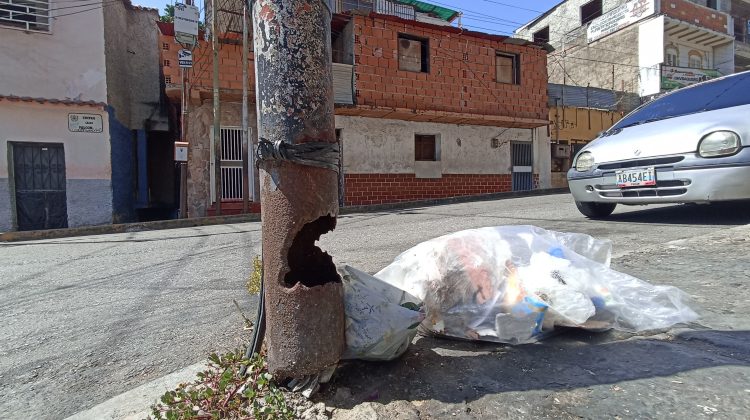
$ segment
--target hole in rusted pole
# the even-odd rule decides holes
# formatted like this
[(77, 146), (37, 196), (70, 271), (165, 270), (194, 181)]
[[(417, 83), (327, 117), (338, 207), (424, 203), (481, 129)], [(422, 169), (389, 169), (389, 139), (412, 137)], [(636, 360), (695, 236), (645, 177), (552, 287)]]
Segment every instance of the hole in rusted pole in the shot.
[(331, 256), (315, 245), (322, 235), (333, 230), (336, 225), (336, 218), (328, 215), (319, 218), (312, 222), (305, 224), (295, 237), (289, 250), (287, 258), (290, 269), (284, 279), (285, 286), (290, 288), (300, 283), (307, 287), (313, 287), (335, 282), (340, 282), (340, 278), (337, 272)]

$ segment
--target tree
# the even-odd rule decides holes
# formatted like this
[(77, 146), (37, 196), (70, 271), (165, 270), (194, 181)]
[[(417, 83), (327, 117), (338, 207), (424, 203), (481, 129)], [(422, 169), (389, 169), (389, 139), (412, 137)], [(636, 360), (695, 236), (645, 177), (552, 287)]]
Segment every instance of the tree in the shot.
[[(173, 5), (167, 4), (164, 8), (164, 15), (160, 15), (160, 20), (161, 22), (172, 23), (174, 20), (174, 14), (175, 6)], [(204, 29), (204, 24), (203, 22), (199, 22), (199, 29), (202, 30)]]
[(160, 21), (163, 22), (172, 23), (174, 19), (174, 5), (169, 5), (169, 4), (165, 6), (164, 11), (164, 15), (160, 16)]

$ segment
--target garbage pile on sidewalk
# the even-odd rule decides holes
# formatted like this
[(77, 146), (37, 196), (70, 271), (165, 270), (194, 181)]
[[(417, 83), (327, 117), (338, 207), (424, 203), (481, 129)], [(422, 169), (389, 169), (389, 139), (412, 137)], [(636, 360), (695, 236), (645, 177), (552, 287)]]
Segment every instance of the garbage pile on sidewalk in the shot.
[(697, 319), (697, 314), (687, 306), (687, 294), (674, 287), (653, 285), (610, 268), (611, 243), (583, 234), (554, 232), (531, 226), (501, 226), (461, 231), (424, 242), (402, 253), (388, 266), (373, 276), (347, 266), (339, 268), (345, 292), (347, 359), (390, 360), (403, 354), (421, 326), (434, 334), (462, 339), (514, 344), (531, 343), (543, 338), (559, 326), (599, 330), (612, 328), (632, 332), (665, 328)]

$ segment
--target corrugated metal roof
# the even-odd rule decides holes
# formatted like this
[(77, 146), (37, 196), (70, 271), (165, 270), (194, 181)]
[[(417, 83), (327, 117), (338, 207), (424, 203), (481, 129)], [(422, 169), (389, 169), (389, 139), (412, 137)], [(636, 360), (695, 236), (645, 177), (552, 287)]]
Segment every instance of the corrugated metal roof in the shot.
[(637, 94), (633, 93), (614, 91), (605, 89), (586, 87), (555, 84), (549, 83), (548, 88), (549, 105), (554, 106), (558, 105), (563, 106), (583, 107), (601, 109), (615, 111), (623, 111), (628, 112), (641, 104), (641, 99)]
[(443, 20), (447, 21), (451, 21), (460, 13), (454, 10), (428, 3), (420, 1), (414, 0), (395, 0), (396, 2), (413, 6), (417, 12), (425, 13), (433, 15)]

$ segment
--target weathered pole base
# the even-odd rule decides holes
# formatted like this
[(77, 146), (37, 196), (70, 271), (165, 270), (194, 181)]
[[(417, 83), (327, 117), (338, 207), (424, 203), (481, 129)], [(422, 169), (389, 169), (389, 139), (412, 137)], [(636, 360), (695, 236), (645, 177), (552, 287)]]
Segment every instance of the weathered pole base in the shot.
[(279, 161), (262, 162), (260, 169), (263, 230), (263, 252), (265, 291), (267, 361), (270, 373), (281, 378), (298, 378), (319, 373), (338, 362), (345, 346), (345, 330), (343, 288), (331, 257), (314, 245), (321, 236), (335, 227), (338, 212), (337, 191), (337, 174), (330, 170)]

